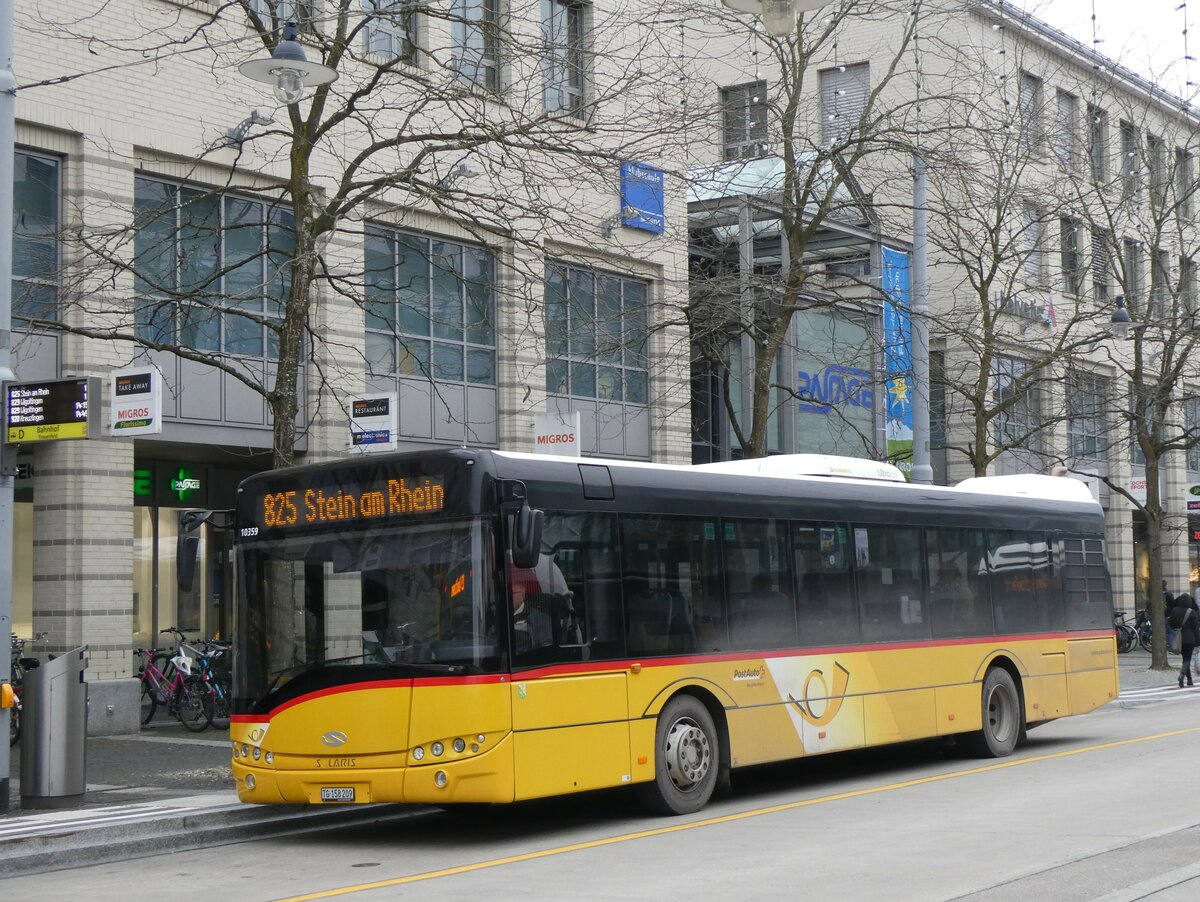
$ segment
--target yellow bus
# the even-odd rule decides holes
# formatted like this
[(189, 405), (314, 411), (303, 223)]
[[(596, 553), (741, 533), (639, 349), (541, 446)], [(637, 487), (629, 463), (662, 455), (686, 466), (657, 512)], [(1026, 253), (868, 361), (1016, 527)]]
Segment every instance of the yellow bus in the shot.
[(1068, 478), (1033, 476), (970, 479), (953, 488), (907, 485), (896, 468), (873, 462), (805, 455), (691, 467), (455, 449), (384, 455), (263, 473), (241, 484), (235, 518), (238, 582), (234, 667), (233, 768), (240, 799), (253, 803), (498, 803), (630, 785), (654, 811), (673, 815), (698, 811), (738, 767), (903, 741), (943, 738), (964, 742), (983, 756), (1007, 756), (1033, 725), (1098, 708), (1118, 695), (1117, 670), (1102, 511), (1083, 483)]

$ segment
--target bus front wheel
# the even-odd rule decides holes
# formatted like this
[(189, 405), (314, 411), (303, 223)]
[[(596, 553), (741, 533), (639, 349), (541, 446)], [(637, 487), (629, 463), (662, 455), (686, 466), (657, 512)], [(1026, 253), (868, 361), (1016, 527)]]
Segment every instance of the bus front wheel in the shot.
[(982, 728), (974, 738), (973, 746), (976, 753), (983, 757), (1005, 757), (1013, 752), (1023, 731), (1023, 715), (1019, 693), (1012, 677), (1005, 669), (994, 667), (987, 671), (982, 688)]
[(712, 718), (705, 706), (693, 696), (683, 695), (672, 700), (662, 711), (657, 721), (655, 747), (655, 779), (638, 787), (643, 803), (656, 814), (677, 815), (693, 813), (703, 808), (713, 793), (718, 778), (719, 737)]

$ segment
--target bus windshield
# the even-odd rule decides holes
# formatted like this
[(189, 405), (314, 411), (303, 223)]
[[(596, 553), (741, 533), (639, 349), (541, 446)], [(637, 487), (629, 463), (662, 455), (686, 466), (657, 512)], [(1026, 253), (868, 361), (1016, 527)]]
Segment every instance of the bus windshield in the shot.
[(492, 588), (493, 554), (490, 525), (480, 520), (412, 524), (368, 531), (289, 537), (242, 545), (240, 563), (244, 605), (238, 619), (243, 638), (235, 664), (235, 703), (239, 711), (259, 710), (269, 701), (270, 706), (301, 693), (356, 680), (454, 673), (496, 672), (500, 662), (495, 594)]

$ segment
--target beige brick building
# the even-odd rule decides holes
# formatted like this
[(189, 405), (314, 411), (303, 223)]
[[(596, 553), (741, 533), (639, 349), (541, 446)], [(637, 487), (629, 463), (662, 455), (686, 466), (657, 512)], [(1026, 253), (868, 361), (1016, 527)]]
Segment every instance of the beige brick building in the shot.
[[(18, 81), (14, 280), (17, 381), (101, 376), (103, 438), (21, 446), (15, 524), (14, 631), (47, 634), (34, 650), (43, 654), (90, 646), (91, 732), (117, 732), (137, 725), (133, 648), (165, 643), (165, 626), (207, 636), (229, 631), (231, 571), (227, 539), (205, 528), (198, 579), (186, 592), (176, 584), (175, 549), (180, 515), (189, 508), (230, 506), (238, 479), (272, 465), (271, 418), (262, 394), (237, 374), (270, 388), (282, 275), (295, 220), (280, 199), (292, 173), (290, 110), (237, 70), (240, 62), (267, 55), (254, 18), (273, 36), (271, 14), (296, 19), (309, 60), (341, 54), (323, 132), (310, 160), (318, 204), (337, 195), (353, 161), (367, 157), (332, 233), (319, 249), (322, 272), (308, 324), (296, 455), (307, 462), (353, 453), (347, 411), (356, 396), (396, 395), (400, 450), (458, 444), (530, 451), (534, 413), (579, 413), (583, 453), (680, 463), (689, 456), (686, 331), (661, 325), (660, 309), (686, 286), (686, 210), (673, 117), (679, 109), (650, 71), (671, 65), (646, 29), (615, 4), (447, 2), (434, 4), (248, 0), (242, 5), (191, 0), (88, 0), (68, 7), (16, 4), (14, 65)], [(112, 369), (152, 363), (164, 384), (163, 431), (134, 439), (114, 437), (107, 425)], [(161, 346), (176, 343), (202, 350), (213, 362), (183, 359)], [(367, 149), (409, 135), (371, 158)], [(311, 92), (294, 110), (309, 116)], [(666, 183), (647, 188), (647, 171)]]
[[(782, 114), (795, 116), (790, 136), (801, 160), (840, 143), (848, 153), (866, 148), (852, 176), (871, 200), (882, 243), (901, 248), (912, 236), (913, 179), (910, 148), (917, 145), (929, 168), (928, 274), (933, 377), (932, 454), (936, 481), (951, 482), (978, 473), (1046, 472), (1061, 465), (1091, 485), (1108, 514), (1110, 563), (1118, 607), (1129, 611), (1162, 594), (1151, 587), (1145, 522), (1146, 456), (1130, 437), (1153, 417), (1136, 414), (1134, 383), (1145, 385), (1145, 395), (1171, 394), (1170, 412), (1159, 432), (1164, 520), (1163, 576), (1174, 593), (1200, 584), (1200, 519), (1188, 516), (1200, 476), (1200, 453), (1191, 447), (1200, 433), (1195, 315), (1197, 117), (1187, 105), (1158, 86), (1033, 18), (1014, 18), (1008, 3), (942, 1), (922, 4), (914, 20), (912, 4), (863, 4), (849, 11), (832, 7), (807, 15), (802, 35), (804, 69), (780, 68), (794, 47), (757, 31), (750, 19), (722, 11), (688, 37), (694, 87), (717, 110), (689, 149), (693, 166), (783, 154)], [(873, 347), (861, 355), (884, 393), (884, 330), (872, 327)], [(848, 265), (812, 254), (807, 260), (822, 291), (839, 290), (821, 272), (842, 276)], [(1118, 295), (1134, 318), (1133, 340), (1119, 341), (1110, 335)], [(879, 283), (879, 261), (868, 257), (855, 262), (856, 286)], [(857, 437), (838, 450), (879, 455), (887, 448), (881, 439), (864, 449)]]

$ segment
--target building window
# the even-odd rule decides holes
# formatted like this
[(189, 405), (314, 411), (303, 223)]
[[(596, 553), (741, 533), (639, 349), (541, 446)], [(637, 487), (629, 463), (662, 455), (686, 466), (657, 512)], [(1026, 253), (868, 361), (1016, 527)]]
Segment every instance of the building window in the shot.
[(1108, 432), (1106, 420), (1108, 397), (1108, 380), (1101, 376), (1073, 369), (1068, 375), (1066, 399), (1068, 420), (1067, 429), (1069, 454), (1073, 459), (1102, 460), (1107, 456), (1106, 444)]
[(822, 120), (822, 139), (825, 146), (834, 146), (846, 143), (857, 133), (865, 110), (870, 91), (869, 63), (864, 62), (851, 65), (842, 65), (819, 72), (819, 85)]
[(992, 370), (993, 392), (993, 404), (997, 411), (994, 421), (994, 440), (998, 448), (1008, 449), (1021, 448), (1035, 452), (1040, 451), (1040, 431), (1042, 423), (1040, 397), (1035, 385), (1027, 380), (1032, 366), (1025, 361), (1009, 357), (999, 357), (994, 361)]
[(1091, 267), (1094, 301), (1101, 302), (1109, 300), (1111, 293), (1111, 234), (1102, 230), (1093, 230), (1092, 235), (1092, 246)]
[(1157, 249), (1152, 253), (1151, 266), (1151, 281), (1149, 298), (1150, 306), (1149, 315), (1155, 319), (1161, 319), (1165, 314), (1170, 296), (1169, 274), (1170, 270), (1170, 256), (1168, 251)]
[(1192, 195), (1194, 190), (1192, 154), (1180, 148), (1175, 149), (1175, 169), (1174, 176), (1178, 214), (1182, 217), (1191, 217), (1193, 208)]
[(55, 159), (17, 151), (14, 156), (11, 312), (15, 320), (32, 319), (54, 320), (58, 318), (58, 294), (60, 211), (60, 163)]
[(1059, 90), (1056, 95), (1056, 107), (1054, 145), (1057, 158), (1063, 167), (1070, 170), (1075, 167), (1078, 155), (1077, 138), (1078, 98), (1066, 92)]
[(1042, 79), (1022, 70), (1020, 73), (1018, 106), (1020, 118), (1021, 137), (1026, 150), (1036, 152), (1041, 150), (1042, 138), (1042, 118), (1043, 86)]
[(180, 345), (199, 350), (258, 357), (277, 355), (276, 331), (266, 324), (279, 318), (290, 291), (290, 272), (295, 242), (291, 211), (279, 205), (138, 176), (135, 180), (135, 278), (137, 334), (147, 341)]
[(1107, 178), (1108, 121), (1106, 112), (1097, 106), (1088, 104), (1088, 150), (1090, 173), (1093, 181), (1097, 183), (1103, 183)]
[(1134, 125), (1123, 120), (1120, 125), (1121, 159), (1121, 172), (1123, 196), (1127, 198), (1135, 197), (1138, 193), (1139, 160), (1137, 132)]
[(761, 157), (767, 154), (767, 117), (766, 82), (759, 82), (720, 89), (723, 119), (724, 160)]
[(367, 367), (372, 376), (406, 376), (445, 382), (494, 385), (496, 381), (495, 283), (494, 258), (487, 249), (370, 226), (365, 234), (365, 314)]
[(400, 61), (412, 64), (416, 59), (416, 9), (415, 0), (363, 0), (365, 19), (363, 30), (364, 52), (387, 61)]
[(315, 29), (315, 19), (312, 0), (250, 0), (250, 9), (263, 20), (265, 25), (277, 29), (287, 23), (295, 23), (301, 32), (313, 33)]
[(1023, 268), (1026, 281), (1034, 285), (1042, 285), (1044, 275), (1044, 241), (1041, 211), (1031, 205), (1026, 205), (1023, 212), (1022, 234)]
[(1188, 314), (1194, 316), (1197, 312), (1196, 264), (1193, 257), (1181, 256), (1179, 262), (1180, 269), (1179, 280), (1179, 297), (1183, 310)]
[(454, 67), (459, 81), (494, 91), (499, 91), (499, 23), (498, 0), (454, 0), (452, 14), (455, 51)]
[(1166, 148), (1162, 139), (1149, 134), (1146, 138), (1149, 173), (1149, 180), (1151, 201), (1155, 206), (1160, 208), (1165, 205), (1167, 188), (1169, 184), (1166, 171)]
[[(1148, 418), (1142, 421), (1145, 429), (1149, 432), (1155, 428), (1150, 406), (1153, 402), (1149, 397), (1149, 389), (1144, 386), (1142, 392), (1138, 391), (1136, 385), (1130, 384), (1128, 409), (1133, 415), (1129, 416), (1128, 421), (1130, 448), (1130, 463), (1136, 467), (1144, 467), (1146, 462), (1143, 450), (1138, 440), (1138, 434), (1139, 420), (1142, 415)], [(1139, 401), (1143, 402), (1140, 407)]]
[(1124, 278), (1124, 285), (1127, 307), (1132, 310), (1136, 308), (1142, 285), (1141, 262), (1141, 247), (1139, 242), (1133, 239), (1122, 239), (1122, 266)]
[[(1194, 438), (1200, 437), (1200, 398), (1193, 397), (1184, 401), (1184, 427), (1189, 437)], [(1200, 442), (1186, 449), (1186, 466), (1188, 471), (1195, 472), (1200, 472)]]
[(545, 90), (545, 107), (547, 111), (576, 113), (581, 110), (584, 100), (584, 6), (568, 0), (542, 0), (543, 34), (546, 45), (543, 67)]
[(547, 347), (547, 391), (556, 394), (645, 405), (648, 401), (647, 348), (647, 286), (644, 282), (572, 267), (559, 263), (550, 263), (546, 270), (545, 299)]
[(1078, 295), (1082, 292), (1083, 274), (1080, 257), (1080, 246), (1081, 224), (1078, 220), (1064, 217), (1060, 219), (1060, 250), (1061, 284), (1062, 291), (1067, 294)]

